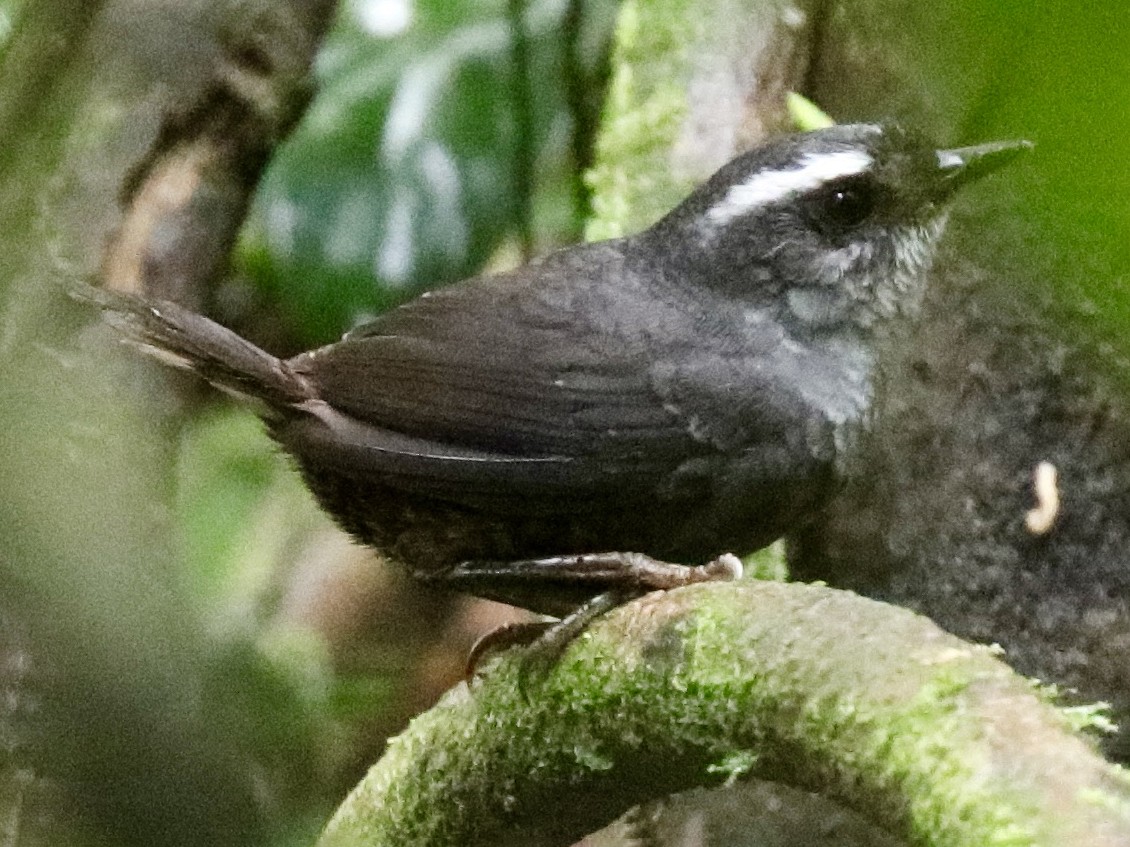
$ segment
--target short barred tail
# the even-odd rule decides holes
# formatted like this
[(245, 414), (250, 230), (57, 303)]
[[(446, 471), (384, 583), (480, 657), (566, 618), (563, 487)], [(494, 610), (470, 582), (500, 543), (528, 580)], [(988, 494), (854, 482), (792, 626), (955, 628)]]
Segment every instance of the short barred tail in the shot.
[(167, 364), (196, 372), (217, 387), (245, 398), (253, 398), (275, 408), (303, 402), (317, 396), (308, 382), (281, 360), (247, 341), (235, 333), (207, 318), (168, 301), (152, 301), (83, 284), (72, 288), (70, 293), (77, 300), (95, 305), (103, 311), (104, 319), (130, 342)]

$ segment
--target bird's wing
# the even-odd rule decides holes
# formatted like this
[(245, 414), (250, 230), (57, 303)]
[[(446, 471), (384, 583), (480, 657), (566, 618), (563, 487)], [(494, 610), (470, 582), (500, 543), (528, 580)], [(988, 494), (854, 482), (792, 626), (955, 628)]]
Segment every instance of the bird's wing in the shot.
[(712, 448), (693, 437), (683, 417), (667, 408), (653, 386), (647, 347), (636, 335), (617, 331), (617, 323), (600, 304), (585, 299), (600, 296), (587, 286), (561, 284), (532, 291), (538, 278), (521, 275), (480, 280), (434, 293), (388, 313), (334, 345), (290, 361), (290, 365), (311, 381), (321, 402), (308, 406), (309, 416), (290, 430), (304, 452), (317, 451), (321, 461), (365, 469), (398, 488), (460, 502), (542, 510), (549, 500), (555, 510), (598, 508), (602, 501), (653, 496), (662, 479), (682, 462)]

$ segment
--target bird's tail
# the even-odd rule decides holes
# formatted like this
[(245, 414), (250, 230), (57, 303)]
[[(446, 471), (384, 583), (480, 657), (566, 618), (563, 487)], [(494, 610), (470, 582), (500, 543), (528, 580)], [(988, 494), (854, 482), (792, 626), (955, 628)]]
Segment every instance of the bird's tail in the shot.
[(294, 372), (286, 362), (268, 353), (210, 319), (170, 302), (152, 301), (83, 284), (72, 288), (72, 297), (100, 308), (106, 321), (121, 333), (125, 340), (165, 363), (198, 373), (217, 387), (245, 399), (251, 398), (274, 408), (300, 403), (316, 396), (313, 388), (303, 376)]

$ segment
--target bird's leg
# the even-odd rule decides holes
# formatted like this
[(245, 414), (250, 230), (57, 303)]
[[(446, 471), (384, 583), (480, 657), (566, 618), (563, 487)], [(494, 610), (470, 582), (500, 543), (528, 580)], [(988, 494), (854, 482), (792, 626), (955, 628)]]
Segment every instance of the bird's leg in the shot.
[(611, 588), (631, 592), (644, 592), (670, 589), (700, 582), (740, 579), (742, 572), (742, 563), (735, 555), (728, 553), (697, 567), (665, 562), (640, 553), (624, 552), (608, 552), (554, 557), (508, 563), (513, 572), (521, 570), (535, 580), (544, 574), (551, 579), (569, 580), (578, 584), (605, 585)]
[(572, 612), (553, 624), (544, 631), (534, 644), (532, 654), (546, 664), (552, 664), (562, 654), (566, 647), (596, 619), (630, 599), (632, 595), (618, 589), (613, 589), (596, 595), (583, 603)]
[(533, 644), (561, 621), (527, 621), (503, 624), (485, 633), (474, 642), (466, 658), (464, 671), (466, 679), (470, 680), (485, 657), (493, 652), (505, 650), (512, 647)]
[(428, 580), (441, 582), (448, 587), (559, 617), (560, 621), (512, 625), (487, 633), (472, 648), (468, 661), (468, 674), (472, 673), (485, 654), (493, 650), (533, 642), (533, 654), (543, 663), (552, 663), (572, 640), (600, 615), (631, 599), (654, 590), (666, 590), (700, 582), (732, 580), (741, 577), (742, 565), (735, 555), (725, 554), (701, 566), (688, 566), (659, 561), (643, 554), (612, 552), (563, 556), (506, 562), (488, 561), (466, 561)]
[(531, 673), (548, 669), (554, 664), (571, 642), (587, 628), (592, 621), (629, 599), (629, 596), (618, 590), (610, 590), (592, 597), (560, 620), (510, 624), (499, 627), (480, 637), (471, 648), (466, 662), (465, 673), (468, 680), (473, 676), (484, 657), (492, 652), (522, 645), (528, 646), (529, 650), (522, 658), (518, 685), (522, 690)]
[(655, 590), (667, 590), (700, 582), (733, 580), (741, 576), (742, 564), (736, 556), (727, 553), (701, 566), (689, 566), (660, 561), (643, 554), (627, 552), (604, 552), (512, 561), (464, 561), (445, 571), (425, 576), (426, 580), (461, 591), (562, 618), (590, 598), (606, 591), (616, 591), (626, 599)]

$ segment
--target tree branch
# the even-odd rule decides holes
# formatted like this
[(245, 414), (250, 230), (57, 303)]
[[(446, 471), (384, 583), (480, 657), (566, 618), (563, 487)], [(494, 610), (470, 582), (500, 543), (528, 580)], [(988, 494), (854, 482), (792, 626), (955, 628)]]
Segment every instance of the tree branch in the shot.
[(1130, 779), (1102, 760), (1031, 687), (985, 649), (964, 643), (910, 612), (823, 587), (772, 583), (705, 585), (647, 596), (602, 618), (546, 673), (524, 666), (528, 654), (508, 654), (470, 686), (454, 690), (440, 705), (416, 720), (342, 805), (318, 846), (488, 844), (565, 845), (604, 824), (634, 804), (666, 793), (746, 775), (785, 783), (831, 797), (917, 845), (1130, 845)]

